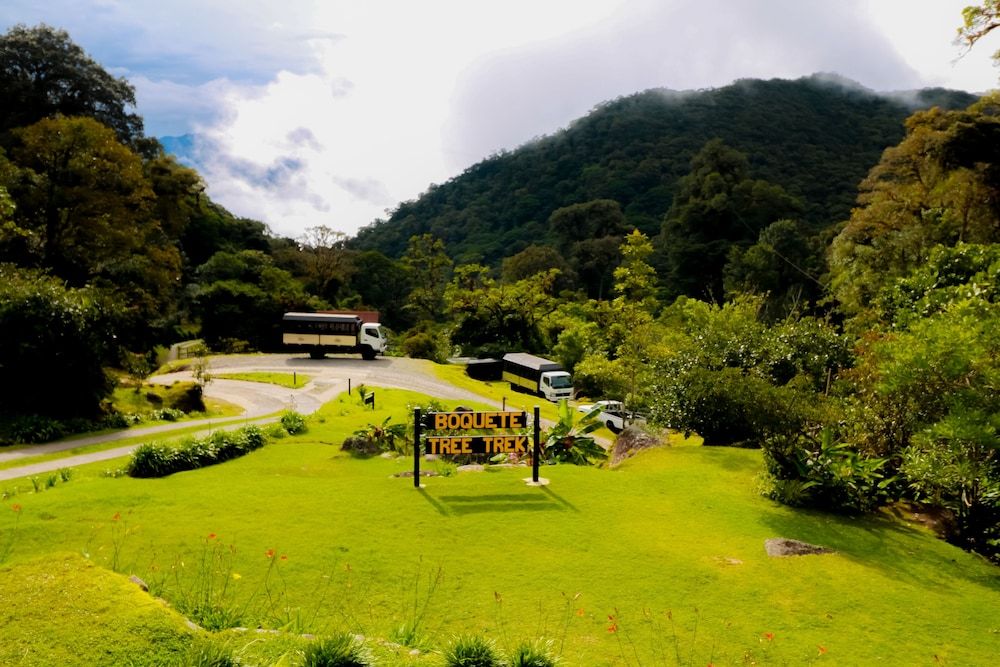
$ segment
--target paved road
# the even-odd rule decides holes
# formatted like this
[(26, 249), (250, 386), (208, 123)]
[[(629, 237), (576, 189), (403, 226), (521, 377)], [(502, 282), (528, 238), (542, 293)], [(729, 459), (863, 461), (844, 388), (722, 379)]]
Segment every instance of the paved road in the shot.
[[(0, 453), (0, 462), (72, 449), (87, 445), (152, 435), (163, 435), (177, 429), (204, 426), (204, 431), (241, 427), (247, 423), (264, 423), (278, 419), (267, 416), (288, 408), (304, 414), (310, 414), (350, 386), (352, 390), (362, 384), (411, 390), (442, 398), (461, 400), (474, 400), (500, 406), (494, 402), (440, 380), (426, 373), (426, 362), (403, 358), (381, 358), (371, 361), (339, 356), (318, 360), (297, 354), (223, 356), (211, 358), (210, 372), (217, 374), (264, 371), (301, 373), (310, 377), (310, 382), (300, 389), (293, 390), (270, 384), (219, 379), (211, 381), (205, 388), (206, 396), (227, 401), (243, 407), (245, 411), (241, 418), (198, 420), (53, 442)], [(96, 452), (0, 470), (0, 481), (24, 477), (128, 455), (136, 445), (128, 445)], [(189, 371), (150, 377), (151, 382), (170, 384), (178, 380), (191, 380)], [(229, 426), (220, 426), (220, 422), (227, 422)]]

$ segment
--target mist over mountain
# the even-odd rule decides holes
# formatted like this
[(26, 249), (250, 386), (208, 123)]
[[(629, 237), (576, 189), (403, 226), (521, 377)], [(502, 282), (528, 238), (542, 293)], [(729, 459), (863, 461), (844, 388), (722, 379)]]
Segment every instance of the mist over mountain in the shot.
[(820, 74), (794, 80), (741, 80), (722, 88), (693, 91), (653, 89), (598, 104), (591, 112), (560, 131), (486, 158), (441, 185), (432, 185), (418, 199), (401, 203), (388, 217), (361, 229), (351, 245), (400, 257), (411, 236), (428, 233), (442, 239), (455, 261), (494, 264), (532, 244), (553, 242), (547, 219), (558, 208), (599, 199), (618, 201), (628, 224), (651, 236), (658, 235), (663, 216), (671, 207), (678, 180), (689, 171), (691, 158), (709, 141), (716, 138), (748, 156), (753, 177), (779, 185), (803, 203), (802, 222), (815, 231), (846, 220), (854, 203), (858, 184), (886, 147), (898, 144), (904, 133), (903, 122), (917, 108), (965, 108), (977, 98), (969, 93), (939, 89), (880, 94), (836, 75)]

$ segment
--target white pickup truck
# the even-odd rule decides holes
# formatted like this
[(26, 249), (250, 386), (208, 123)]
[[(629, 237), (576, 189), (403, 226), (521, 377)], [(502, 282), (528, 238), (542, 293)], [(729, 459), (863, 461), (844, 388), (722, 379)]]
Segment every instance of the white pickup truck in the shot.
[(601, 409), (595, 418), (615, 434), (620, 433), (627, 425), (644, 422), (645, 418), (640, 414), (626, 411), (622, 402), (613, 400), (602, 400), (592, 404), (581, 404), (576, 409), (582, 413), (588, 413), (597, 408)]

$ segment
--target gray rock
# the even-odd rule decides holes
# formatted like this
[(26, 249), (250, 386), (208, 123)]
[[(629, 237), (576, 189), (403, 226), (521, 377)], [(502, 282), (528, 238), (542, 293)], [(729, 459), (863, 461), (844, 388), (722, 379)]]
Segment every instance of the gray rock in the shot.
[(129, 577), (129, 581), (133, 583), (139, 587), (142, 591), (147, 592), (149, 591), (149, 587), (142, 579), (137, 576), (133, 574)]

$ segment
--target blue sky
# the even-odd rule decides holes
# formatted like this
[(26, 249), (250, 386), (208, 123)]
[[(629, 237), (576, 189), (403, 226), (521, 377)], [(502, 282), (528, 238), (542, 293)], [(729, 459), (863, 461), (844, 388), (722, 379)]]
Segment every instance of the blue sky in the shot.
[(458, 0), (330, 0), (241, 1), (225, 0), (5, 0), (0, 6), (0, 27), (44, 22), (62, 29), (109, 70), (132, 81), (150, 135), (197, 134), (200, 166), (211, 196), (237, 214), (266, 221), (277, 234), (297, 236), (310, 226), (326, 225), (349, 234), (497, 150), (511, 148), (558, 129), (602, 101), (652, 87), (696, 89), (720, 86), (742, 77), (795, 78), (818, 72), (836, 72), (877, 91), (937, 85), (982, 92), (996, 86), (997, 73), (988, 58), (998, 45), (985, 43), (964, 58), (952, 41), (966, 0), (509, 0), (497, 2)]

